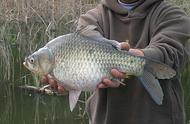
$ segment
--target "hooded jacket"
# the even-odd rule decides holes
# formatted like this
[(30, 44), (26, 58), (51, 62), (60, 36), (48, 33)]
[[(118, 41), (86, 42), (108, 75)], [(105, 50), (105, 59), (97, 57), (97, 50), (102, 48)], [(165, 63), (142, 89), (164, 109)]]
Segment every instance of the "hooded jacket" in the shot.
[(150, 97), (139, 81), (136, 77), (132, 77), (126, 80), (127, 86), (116, 88), (98, 89), (90, 98), (87, 104), (87, 109), (90, 121), (91, 124), (181, 124), (185, 123), (184, 106), (182, 84), (180, 80), (180, 71), (188, 60), (188, 55), (183, 45), (187, 42), (190, 37), (190, 20), (187, 16), (184, 11), (173, 5), (162, 0), (140, 0), (141, 2), (130, 11), (129, 11), (118, 4), (117, 0), (102, 0), (100, 4), (96, 7), (80, 17), (78, 25), (78, 28), (89, 25), (94, 25), (97, 27), (95, 31), (100, 33), (103, 37), (120, 42), (128, 40), (131, 47), (134, 48), (141, 49), (144, 53), (146, 57), (157, 60), (170, 66), (178, 72), (174, 78), (167, 80), (159, 80), (159, 81), (164, 93), (163, 105), (157, 105)]

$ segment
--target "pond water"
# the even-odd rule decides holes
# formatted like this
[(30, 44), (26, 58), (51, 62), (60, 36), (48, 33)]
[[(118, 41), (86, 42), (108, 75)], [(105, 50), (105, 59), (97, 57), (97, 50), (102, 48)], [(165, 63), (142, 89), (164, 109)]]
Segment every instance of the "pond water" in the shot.
[(24, 90), (17, 87), (13, 87), (10, 82), (1, 82), (0, 91), (0, 124), (15, 124), (13, 123), (22, 124), (87, 124), (88, 122), (86, 116), (85, 114), (84, 116), (84, 103), (80, 102), (74, 110), (73, 112), (70, 112), (69, 107), (67, 95), (63, 96), (51, 96), (38, 94), (33, 92), (29, 92)]

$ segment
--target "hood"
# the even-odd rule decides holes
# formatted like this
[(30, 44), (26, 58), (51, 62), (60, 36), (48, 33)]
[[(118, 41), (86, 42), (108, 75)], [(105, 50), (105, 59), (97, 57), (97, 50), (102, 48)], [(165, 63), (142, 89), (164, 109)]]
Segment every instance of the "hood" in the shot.
[[(118, 0), (102, 0), (101, 3), (108, 8), (115, 12), (119, 14), (127, 14), (128, 12), (128, 10), (119, 5)], [(142, 2), (138, 2), (140, 3), (135, 7), (134, 7), (133, 11), (135, 12), (142, 13), (146, 13), (146, 11), (148, 11), (154, 3), (159, 2), (164, 0), (139, 0)]]

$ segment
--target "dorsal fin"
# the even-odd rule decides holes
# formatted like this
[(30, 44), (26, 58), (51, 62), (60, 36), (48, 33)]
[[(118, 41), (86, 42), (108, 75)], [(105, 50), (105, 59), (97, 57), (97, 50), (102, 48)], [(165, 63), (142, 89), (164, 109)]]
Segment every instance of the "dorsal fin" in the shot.
[(111, 40), (106, 38), (101, 35), (102, 34), (95, 29), (98, 28), (94, 25), (89, 25), (85, 27), (83, 27), (75, 32), (75, 35), (81, 35), (85, 37), (87, 37), (94, 40), (102, 42), (104, 42), (111, 45), (116, 48), (116, 49), (121, 50), (121, 46), (119, 42), (115, 40)]

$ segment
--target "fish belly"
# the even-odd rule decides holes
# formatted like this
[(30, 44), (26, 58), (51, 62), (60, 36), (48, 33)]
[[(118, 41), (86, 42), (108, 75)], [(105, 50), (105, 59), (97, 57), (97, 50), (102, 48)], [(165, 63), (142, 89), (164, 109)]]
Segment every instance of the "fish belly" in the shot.
[(55, 78), (59, 80), (67, 89), (71, 90), (73, 90), (92, 91), (96, 89), (98, 83), (100, 83), (103, 77), (107, 77), (109, 76), (108, 69), (107, 71), (97, 63), (96, 62), (82, 61), (70, 61), (69, 64), (63, 63), (57, 65), (53, 72), (55, 76)]

